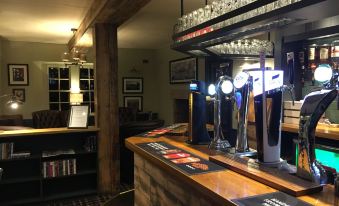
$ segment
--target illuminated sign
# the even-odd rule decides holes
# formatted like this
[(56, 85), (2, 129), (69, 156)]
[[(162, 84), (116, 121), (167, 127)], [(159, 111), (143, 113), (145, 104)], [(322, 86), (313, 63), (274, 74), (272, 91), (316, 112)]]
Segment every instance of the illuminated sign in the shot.
[[(283, 71), (281, 70), (266, 70), (265, 73), (265, 91), (268, 91), (279, 88), (282, 86), (283, 86)], [(252, 76), (253, 80), (253, 95), (256, 96), (262, 94), (263, 90), (262, 85), (263, 82), (262, 77), (262, 71), (249, 71), (250, 76)]]

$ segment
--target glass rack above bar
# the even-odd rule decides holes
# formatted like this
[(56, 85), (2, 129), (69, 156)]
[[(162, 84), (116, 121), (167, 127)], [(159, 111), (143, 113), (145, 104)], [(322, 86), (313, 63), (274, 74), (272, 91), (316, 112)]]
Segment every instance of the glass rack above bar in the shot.
[[(216, 11), (220, 11), (213, 14), (213, 3), (204, 7), (204, 13), (199, 9), (187, 15), (180, 18), (177, 25), (176, 24), (174, 34), (172, 37), (174, 43), (172, 44), (171, 48), (179, 51), (185, 52), (199, 50), (206, 53), (206, 48), (227, 42), (250, 37), (262, 33), (294, 23), (307, 20), (311, 13), (303, 11), (299, 14), (298, 11), (312, 5), (327, 1), (325, 0), (280, 0), (276, 1), (272, 0), (242, 0), (233, 0), (235, 2), (240, 2), (236, 6), (226, 9), (221, 8), (220, 6), (232, 0), (222, 0), (217, 0), (214, 6)], [(211, 17), (204, 19), (200, 16), (206, 17), (205, 13), (205, 9), (207, 10), (206, 15)], [(310, 10), (317, 8), (318, 10), (320, 6), (316, 6)], [(212, 10), (208, 11), (209, 5)], [(216, 6), (219, 1), (219, 6)]]

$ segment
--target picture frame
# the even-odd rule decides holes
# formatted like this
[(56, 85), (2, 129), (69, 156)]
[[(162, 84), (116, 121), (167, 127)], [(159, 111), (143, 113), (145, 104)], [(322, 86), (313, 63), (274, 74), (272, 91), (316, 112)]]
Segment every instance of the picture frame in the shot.
[(12, 89), (12, 93), (16, 98), (18, 100), (22, 102), (25, 102), (25, 89), (21, 89), (21, 88), (19, 89)]
[(143, 93), (143, 78), (133, 77), (123, 77), (123, 92), (124, 94), (139, 93)]
[(124, 96), (124, 107), (130, 107), (137, 108), (139, 112), (143, 110), (143, 97), (141, 96)]
[(179, 59), (169, 61), (169, 74), (170, 84), (185, 83), (187, 83), (193, 80), (197, 80), (198, 76), (198, 59), (193, 57), (189, 57), (185, 58)]
[(11, 86), (28, 86), (29, 84), (29, 77), (28, 64), (8, 64), (8, 85)]
[(78, 128), (76, 129), (84, 128), (88, 128), (88, 122), (89, 110), (89, 106), (87, 105), (72, 105), (70, 111), (69, 119), (68, 124), (68, 128)]

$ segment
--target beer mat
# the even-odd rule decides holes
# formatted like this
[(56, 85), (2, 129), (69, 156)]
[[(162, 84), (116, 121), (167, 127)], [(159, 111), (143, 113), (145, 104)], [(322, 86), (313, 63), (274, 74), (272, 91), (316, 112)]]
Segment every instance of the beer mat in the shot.
[(201, 158), (187, 151), (169, 144), (164, 142), (154, 142), (150, 143), (143, 143), (135, 144), (143, 150), (152, 155), (172, 166), (178, 169), (188, 175), (193, 175), (206, 173), (224, 170), (226, 169), (214, 163), (207, 160)]
[(244, 198), (234, 199), (232, 201), (237, 204), (235, 205), (242, 206), (312, 206), (312, 205), (282, 192), (273, 192), (275, 193), (270, 193), (262, 195), (258, 195)]
[(157, 138), (161, 136), (163, 136), (168, 132), (171, 130), (164, 127), (163, 128), (159, 128), (152, 130), (136, 135), (136, 136), (141, 137)]
[(179, 129), (180, 130), (182, 128), (186, 128), (187, 126), (187, 124), (175, 124), (170, 126), (164, 127), (162, 127), (152, 130), (139, 134), (136, 136), (142, 137), (146, 137), (155, 138), (166, 135), (174, 135), (179, 133), (175, 132)]

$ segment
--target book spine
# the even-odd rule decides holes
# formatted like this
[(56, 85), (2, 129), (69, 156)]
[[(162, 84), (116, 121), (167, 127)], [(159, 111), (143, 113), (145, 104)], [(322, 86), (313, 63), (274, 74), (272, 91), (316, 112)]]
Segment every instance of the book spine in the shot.
[(52, 172), (52, 177), (55, 177), (55, 167), (54, 162), (55, 161), (51, 162)]
[(77, 159), (73, 159), (73, 174), (77, 174), (76, 160)]
[(3, 156), (3, 159), (7, 159), (6, 155), (7, 153), (7, 144), (5, 143), (3, 143), (3, 154), (2, 152)]
[(67, 175), (70, 175), (70, 163), (68, 159), (67, 162)]
[(58, 162), (58, 172), (59, 176), (62, 176), (63, 175), (62, 170), (62, 162), (60, 159)]
[(55, 166), (55, 177), (58, 177), (59, 175), (59, 166), (58, 161), (56, 161), (54, 162)]
[(43, 177), (46, 178), (46, 172), (47, 174), (46, 169), (46, 162), (43, 162)]
[(52, 175), (52, 166), (51, 162), (48, 162), (48, 173), (47, 177), (51, 177)]
[(63, 174), (65, 177), (66, 173), (66, 161), (64, 160), (62, 161), (63, 165)]
[(0, 147), (0, 159), (3, 160), (3, 154), (2, 156), (3, 147), (2, 149), (3, 145), (1, 142)]

